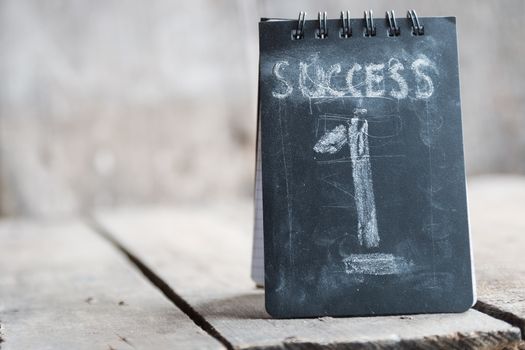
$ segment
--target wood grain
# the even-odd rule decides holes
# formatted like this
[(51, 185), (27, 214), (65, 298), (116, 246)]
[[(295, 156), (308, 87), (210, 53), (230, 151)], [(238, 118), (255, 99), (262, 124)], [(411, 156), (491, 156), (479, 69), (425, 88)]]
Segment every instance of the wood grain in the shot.
[(109, 244), (85, 226), (77, 222), (52, 223), (4, 221), (0, 223), (0, 323), (0, 346), (2, 350), (51, 349), (193, 349), (222, 349), (222, 345), (198, 327), (183, 313), (172, 304)]
[(470, 181), (470, 190), (469, 194), (471, 214), (471, 221), (475, 255), (479, 302), (478, 309), (497, 317), (508, 321), (522, 329), (522, 335), (525, 335), (525, 177), (507, 176), (483, 177)]
[(225, 203), (218, 207), (140, 210), (126, 210), (98, 215), (97, 220), (123, 247), (145, 264), (192, 306), (193, 310), (201, 315), (223, 336), (228, 340), (233, 348), (245, 349), (252, 348), (340, 348), (350, 346), (357, 348), (383, 349), (404, 347), (429, 349), (440, 348), (493, 348), (516, 345), (520, 338), (519, 330), (506, 323), (474, 310), (461, 314), (446, 314), (385, 317), (333, 318), (282, 320), (272, 319), (265, 313), (263, 291), (255, 288), (249, 277), (252, 207), (246, 203)]

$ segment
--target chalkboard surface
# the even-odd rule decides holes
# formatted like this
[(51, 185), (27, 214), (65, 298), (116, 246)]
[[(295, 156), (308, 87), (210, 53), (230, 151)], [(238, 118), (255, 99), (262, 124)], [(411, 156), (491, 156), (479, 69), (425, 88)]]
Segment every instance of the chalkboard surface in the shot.
[(317, 39), (318, 21), (305, 21), (303, 39), (291, 40), (298, 21), (286, 20), (260, 22), (260, 58), (259, 113), (261, 142), (266, 309), (273, 317), (303, 317), (451, 312), (462, 312), (473, 305), (474, 297), (466, 197), (455, 17), (419, 19), (424, 26), (424, 35), (413, 35), (410, 20), (403, 18), (396, 19), (401, 31), (399, 36), (388, 36), (386, 20), (375, 20), (376, 36), (364, 36), (364, 20), (351, 19), (352, 37), (340, 38), (341, 20), (327, 20), (327, 38)]

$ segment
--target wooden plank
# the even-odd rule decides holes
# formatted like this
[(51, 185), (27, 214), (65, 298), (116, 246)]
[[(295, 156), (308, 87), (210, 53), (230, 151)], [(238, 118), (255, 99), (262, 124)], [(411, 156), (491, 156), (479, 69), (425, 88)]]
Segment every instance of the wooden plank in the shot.
[(498, 317), (504, 319), (521, 328), (523, 337), (525, 333), (525, 177), (501, 176), (497, 177), (493, 176), (471, 180), (470, 185), (469, 198), (471, 213), (471, 222), (475, 253), (478, 288), (479, 309)]
[(519, 341), (519, 329), (474, 310), (461, 314), (424, 315), (385, 317), (333, 318), (283, 320), (272, 319), (265, 313), (263, 291), (255, 288), (249, 277), (252, 212), (252, 205), (228, 203), (219, 208), (210, 207), (148, 210), (124, 210), (98, 216), (97, 221), (129, 251), (154, 271), (167, 283), (236, 348), (281, 348), (292, 346), (299, 348), (351, 346), (378, 349), (404, 346), (414, 348), (488, 348), (514, 344)]
[(41, 222), (26, 222), (4, 221), (0, 223), (0, 243), (2, 251), (0, 255), (0, 313), (2, 342), (0, 346), (2, 350), (51, 349), (170, 349), (174, 348), (189, 349), (219, 349), (224, 347), (198, 327), (183, 313), (170, 302), (154, 287), (113, 247), (94, 232), (78, 222), (56, 224)]

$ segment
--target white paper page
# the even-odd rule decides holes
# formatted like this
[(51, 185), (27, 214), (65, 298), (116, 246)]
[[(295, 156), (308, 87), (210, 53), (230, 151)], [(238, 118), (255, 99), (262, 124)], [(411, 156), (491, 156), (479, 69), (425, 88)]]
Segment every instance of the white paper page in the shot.
[(255, 199), (254, 208), (255, 211), (254, 216), (254, 228), (253, 241), (252, 260), (251, 279), (259, 286), (264, 286), (264, 241), (263, 218), (262, 193), (261, 153), (260, 148), (260, 129), (259, 131), (256, 158), (256, 165), (255, 186), (254, 201)]

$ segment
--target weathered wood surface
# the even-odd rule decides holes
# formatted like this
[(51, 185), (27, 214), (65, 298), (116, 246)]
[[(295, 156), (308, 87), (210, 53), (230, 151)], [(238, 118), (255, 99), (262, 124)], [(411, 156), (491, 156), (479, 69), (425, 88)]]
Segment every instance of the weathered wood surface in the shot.
[(85, 226), (74, 222), (55, 224), (2, 221), (0, 225), (0, 335), (3, 340), (0, 345), (1, 350), (58, 349), (192, 349), (217, 349), (224, 347), (198, 327), (183, 313), (170, 302), (121, 255), (111, 245)]
[(218, 208), (190, 208), (173, 210), (163, 209), (144, 211), (125, 210), (97, 216), (98, 223), (127, 250), (145, 264), (193, 307), (193, 311), (201, 315), (235, 348), (310, 348), (323, 347), (336, 348), (348, 346), (377, 349), (402, 347), (431, 349), (438, 348), (499, 348), (505, 346), (516, 346), (520, 338), (520, 331), (506, 323), (474, 310), (461, 314), (417, 315), (402, 317), (323, 318), (317, 319), (279, 320), (269, 318), (264, 309), (264, 291), (255, 289), (249, 277), (252, 207), (248, 203), (235, 205), (230, 203)]
[(478, 309), (504, 319), (521, 328), (523, 334), (525, 334), (525, 177), (500, 176), (502, 177), (486, 177), (474, 179), (470, 182), (469, 200), (470, 204), (471, 222), (474, 246), (478, 287)]

